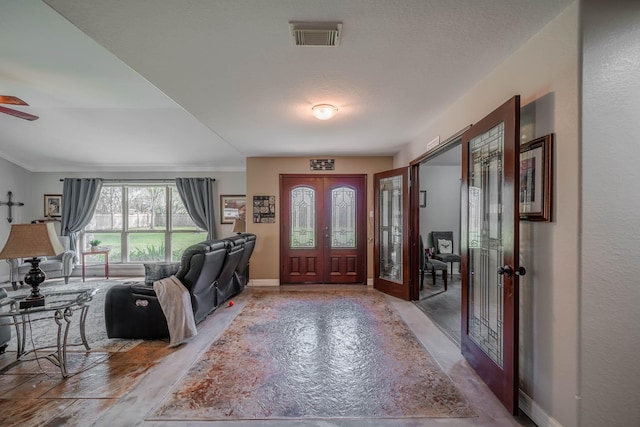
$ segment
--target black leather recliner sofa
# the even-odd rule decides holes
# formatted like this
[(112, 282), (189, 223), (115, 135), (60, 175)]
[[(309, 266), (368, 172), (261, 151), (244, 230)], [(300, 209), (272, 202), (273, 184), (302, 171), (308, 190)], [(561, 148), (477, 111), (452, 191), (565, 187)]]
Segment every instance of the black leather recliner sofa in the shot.
[(244, 246), (242, 241), (237, 243), (228, 239), (223, 239), (228, 245), (228, 252), (224, 267), (215, 283), (217, 306), (221, 305), (231, 297), (239, 293), (234, 285), (234, 275), (238, 265), (242, 258), (244, 251)]
[[(196, 323), (200, 322), (229, 298), (241, 291), (234, 285), (235, 273), (244, 253), (244, 240), (241, 245), (226, 239), (216, 239), (192, 245), (183, 252), (181, 264), (176, 276), (186, 287), (190, 295)], [(163, 313), (152, 285), (140, 282), (115, 285), (108, 290), (105, 300), (105, 318), (108, 338), (135, 338), (150, 339), (163, 338), (169, 335), (166, 319)]]
[(230, 237), (225, 239), (231, 241), (236, 245), (244, 245), (244, 251), (241, 259), (236, 269), (234, 276), (234, 288), (236, 293), (240, 293), (248, 283), (249, 279), (249, 261), (255, 247), (256, 239), (256, 235), (251, 233), (245, 233)]

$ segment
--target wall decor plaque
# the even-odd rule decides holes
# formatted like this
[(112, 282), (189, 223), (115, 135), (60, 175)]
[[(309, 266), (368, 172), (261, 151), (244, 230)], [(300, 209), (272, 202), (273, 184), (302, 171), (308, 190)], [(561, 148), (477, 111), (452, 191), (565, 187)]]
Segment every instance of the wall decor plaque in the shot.
[(275, 196), (253, 196), (253, 223), (275, 223)]

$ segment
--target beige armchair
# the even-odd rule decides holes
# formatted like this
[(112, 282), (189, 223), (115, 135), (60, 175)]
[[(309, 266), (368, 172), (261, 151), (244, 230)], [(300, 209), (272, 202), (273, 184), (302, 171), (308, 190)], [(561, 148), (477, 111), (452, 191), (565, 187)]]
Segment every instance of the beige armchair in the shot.
[[(70, 245), (69, 236), (57, 236), (65, 250), (64, 252), (56, 256), (40, 257), (42, 260), (39, 265), (40, 269), (47, 275), (47, 278), (58, 277), (64, 277), (66, 284), (75, 266), (74, 261), (75, 252), (69, 249)], [(24, 277), (31, 268), (31, 264), (21, 259), (8, 259), (7, 261), (10, 265), (10, 280), (12, 284), (13, 290), (17, 290), (18, 284), (23, 285)]]

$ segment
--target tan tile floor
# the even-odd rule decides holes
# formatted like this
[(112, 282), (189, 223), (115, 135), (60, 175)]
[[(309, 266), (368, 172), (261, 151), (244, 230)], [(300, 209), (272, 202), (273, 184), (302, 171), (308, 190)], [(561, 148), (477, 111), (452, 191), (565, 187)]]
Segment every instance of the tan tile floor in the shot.
[[(337, 418), (316, 420), (252, 420), (209, 422), (145, 421), (145, 416), (156, 407), (176, 382), (220, 334), (244, 306), (251, 292), (278, 292), (278, 289), (262, 290), (250, 288), (234, 299), (234, 308), (219, 309), (199, 325), (199, 334), (189, 343), (176, 349), (168, 349), (165, 341), (145, 341), (127, 352), (119, 353), (95, 353), (73, 352), (69, 354), (69, 371), (74, 374), (63, 380), (58, 369), (46, 360), (21, 362), (0, 375), (0, 426), (62, 425), (67, 426), (151, 426), (198, 425), (239, 427), (246, 426), (495, 426), (535, 425), (525, 417), (513, 417), (505, 411), (496, 399), (460, 356), (458, 349), (414, 304), (386, 296), (392, 305), (471, 403), (480, 417), (464, 419), (365, 419), (346, 420)], [(0, 366), (6, 365), (16, 354), (8, 353), (0, 357)]]

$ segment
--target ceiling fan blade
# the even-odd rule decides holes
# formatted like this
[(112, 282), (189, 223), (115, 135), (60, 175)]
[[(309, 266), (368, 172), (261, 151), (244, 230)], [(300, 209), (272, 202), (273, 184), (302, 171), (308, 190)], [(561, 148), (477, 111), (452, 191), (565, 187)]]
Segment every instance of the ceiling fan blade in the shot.
[(12, 96), (8, 96), (0, 95), (0, 104), (1, 104), (22, 105), (27, 106), (28, 104), (22, 100), (16, 97)]
[(40, 117), (34, 115), (4, 107), (0, 107), (0, 112), (30, 121), (36, 120)]

